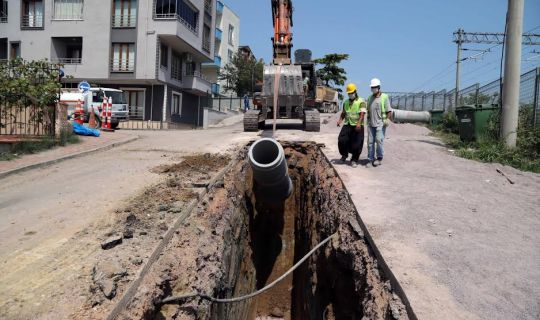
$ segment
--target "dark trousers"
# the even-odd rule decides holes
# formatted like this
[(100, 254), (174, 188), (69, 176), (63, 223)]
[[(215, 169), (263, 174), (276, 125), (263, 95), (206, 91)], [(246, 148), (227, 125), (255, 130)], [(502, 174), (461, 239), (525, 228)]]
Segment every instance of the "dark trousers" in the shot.
[(340, 154), (344, 157), (347, 158), (349, 153), (353, 154), (352, 155), (351, 161), (358, 161), (363, 148), (364, 136), (364, 128), (362, 125), (360, 132), (357, 132), (355, 126), (348, 125), (344, 125), (342, 128), (338, 138), (338, 146)]

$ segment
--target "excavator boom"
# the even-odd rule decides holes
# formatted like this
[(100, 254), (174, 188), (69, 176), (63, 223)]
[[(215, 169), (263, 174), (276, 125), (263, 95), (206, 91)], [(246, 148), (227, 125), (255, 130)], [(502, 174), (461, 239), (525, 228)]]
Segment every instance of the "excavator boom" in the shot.
[(272, 8), (274, 31), (274, 37), (272, 38), (273, 46), (273, 64), (280, 65), (287, 65), (291, 64), (292, 33), (291, 29), (293, 25), (293, 19), (292, 21), (293, 11), (292, 0), (272, 0)]

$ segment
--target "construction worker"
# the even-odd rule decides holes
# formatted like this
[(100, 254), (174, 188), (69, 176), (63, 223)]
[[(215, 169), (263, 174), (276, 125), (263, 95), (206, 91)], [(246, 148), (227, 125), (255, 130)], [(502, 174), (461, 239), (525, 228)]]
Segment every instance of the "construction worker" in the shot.
[(338, 138), (338, 146), (341, 157), (340, 163), (345, 163), (350, 152), (352, 154), (350, 166), (357, 167), (360, 155), (363, 147), (364, 135), (364, 116), (366, 112), (366, 103), (357, 93), (357, 88), (355, 84), (351, 83), (348, 84), (346, 89), (349, 99), (344, 102), (343, 106), (343, 110), (337, 123), (339, 127), (343, 121), (344, 124)]
[(367, 116), (368, 146), (368, 160), (367, 167), (373, 166), (374, 167), (381, 165), (384, 155), (384, 150), (383, 146), (386, 133), (386, 129), (390, 123), (392, 115), (392, 110), (389, 98), (387, 94), (381, 92), (381, 81), (375, 77), (370, 83), (371, 91), (372, 93), (368, 99), (366, 108)]

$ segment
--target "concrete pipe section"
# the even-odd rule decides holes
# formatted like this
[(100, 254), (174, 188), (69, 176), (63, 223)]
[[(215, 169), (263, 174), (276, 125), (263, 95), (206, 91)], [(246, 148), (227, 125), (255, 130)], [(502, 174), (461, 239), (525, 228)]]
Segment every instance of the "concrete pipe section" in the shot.
[(406, 123), (415, 123), (419, 122), (426, 123), (430, 123), (431, 121), (431, 114), (427, 111), (411, 111), (395, 109), (393, 111), (393, 121), (397, 122)]
[(293, 189), (292, 182), (288, 173), (288, 168), (283, 147), (276, 140), (269, 138), (264, 138), (255, 142), (249, 149), (249, 162), (253, 171), (253, 175), (254, 183), (253, 190), (257, 199), (267, 202), (281, 202), (287, 199), (291, 194)]

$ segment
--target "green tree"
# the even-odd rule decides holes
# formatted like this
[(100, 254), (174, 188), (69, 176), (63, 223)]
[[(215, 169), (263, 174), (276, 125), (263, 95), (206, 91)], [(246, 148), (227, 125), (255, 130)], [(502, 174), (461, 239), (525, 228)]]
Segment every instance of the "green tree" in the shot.
[(50, 125), (53, 120), (51, 117), (54, 111), (54, 107), (61, 86), (59, 80), (59, 65), (52, 64), (45, 60), (33, 61), (27, 62), (20, 59), (16, 59), (0, 63), (0, 100), (3, 104), (0, 116), (0, 125), (4, 126), (9, 125), (13, 131), (16, 126), (21, 125), (20, 113), (32, 106), (29, 117), (24, 119), (24, 121)]
[(327, 87), (335, 88), (339, 93), (340, 99), (343, 99), (342, 91), (339, 87), (343, 86), (347, 80), (345, 68), (340, 67), (340, 63), (348, 59), (349, 55), (347, 54), (332, 53), (334, 54), (328, 54), (321, 58), (315, 59), (313, 62), (324, 66), (317, 70), (317, 77), (321, 79)]
[(228, 91), (234, 91), (238, 96), (242, 96), (247, 93), (253, 93), (254, 89), (256, 83), (262, 81), (263, 77), (264, 62), (262, 59), (258, 60), (251, 58), (247, 59), (239, 53), (236, 53), (226, 66), (220, 70), (218, 77), (221, 80), (225, 81), (224, 89)]

